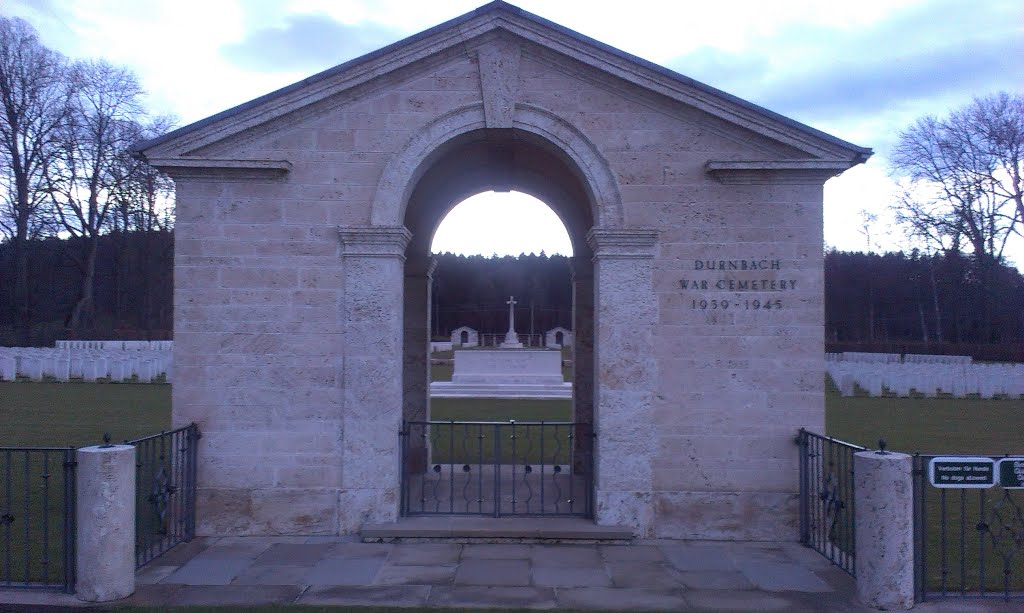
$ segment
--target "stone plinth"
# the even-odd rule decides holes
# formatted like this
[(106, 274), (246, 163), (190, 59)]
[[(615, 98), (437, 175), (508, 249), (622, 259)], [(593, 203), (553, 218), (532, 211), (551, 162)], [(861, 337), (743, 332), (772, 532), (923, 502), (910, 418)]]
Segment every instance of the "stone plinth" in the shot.
[(913, 490), (912, 461), (910, 456), (898, 453), (865, 452), (856, 453), (854, 462), (856, 511), (855, 522), (858, 599), (865, 605), (884, 610), (909, 609), (914, 606)]
[(455, 351), (453, 378), (451, 382), (433, 382), (430, 387), (432, 397), (461, 397), (563, 399), (572, 397), (572, 383), (565, 382), (561, 370), (561, 352), (546, 350), (522, 350), (501, 349), (491, 350)]
[(79, 599), (92, 602), (104, 602), (127, 597), (135, 591), (135, 476), (136, 448), (130, 445), (107, 446), (82, 448), (77, 451), (77, 569), (76, 594)]
[(472, 351), (455, 351), (454, 356), (454, 369), (452, 384), (499, 384), (503, 385), (514, 384), (562, 384), (564, 380), (561, 370), (561, 353), (556, 351), (536, 350), (476, 350)]

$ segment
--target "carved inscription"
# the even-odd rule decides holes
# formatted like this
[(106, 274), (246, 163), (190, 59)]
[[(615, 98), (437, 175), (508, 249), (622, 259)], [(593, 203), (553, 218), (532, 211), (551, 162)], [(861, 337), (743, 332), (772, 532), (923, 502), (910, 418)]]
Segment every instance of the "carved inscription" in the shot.
[[(697, 275), (679, 280), (680, 289), (688, 294), (701, 293), (691, 297), (691, 308), (697, 310), (725, 310), (732, 309), (765, 311), (784, 308), (784, 300), (777, 294), (797, 290), (797, 280), (776, 278), (782, 269), (781, 259), (751, 258), (734, 260), (694, 260), (693, 269)], [(733, 292), (732, 296), (719, 294)]]

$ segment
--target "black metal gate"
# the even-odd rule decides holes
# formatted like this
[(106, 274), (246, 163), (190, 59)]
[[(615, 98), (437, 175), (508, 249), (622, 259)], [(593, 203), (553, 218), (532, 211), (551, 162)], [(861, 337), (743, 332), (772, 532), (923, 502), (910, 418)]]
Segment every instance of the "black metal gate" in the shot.
[(75, 448), (0, 448), (0, 546), (0, 588), (11, 588), (62, 590), (70, 593), (74, 591), (76, 572), (76, 471)]
[[(997, 483), (993, 487), (961, 489), (937, 488), (931, 485), (927, 471), (930, 461), (936, 456), (914, 455), (915, 569), (916, 599), (921, 601), (947, 597), (997, 598), (1024, 601), (1024, 490), (1003, 488)], [(1002, 458), (991, 456), (996, 461)]]
[(590, 424), (571, 422), (487, 422), (418, 421), (404, 423), (400, 435), (402, 476), (401, 483), (401, 507), (404, 516), (439, 514), (487, 516), (571, 516), (592, 517), (593, 431)]
[(867, 448), (800, 429), (796, 442), (799, 446), (800, 504), (800, 542), (820, 553), (852, 576), (856, 576), (854, 514), (855, 507), (854, 488), (854, 454)]
[(195, 533), (195, 505), (196, 495), (197, 445), (200, 435), (197, 425), (193, 423), (185, 427), (127, 442), (136, 447), (136, 568), (140, 567), (180, 543), (191, 541)]

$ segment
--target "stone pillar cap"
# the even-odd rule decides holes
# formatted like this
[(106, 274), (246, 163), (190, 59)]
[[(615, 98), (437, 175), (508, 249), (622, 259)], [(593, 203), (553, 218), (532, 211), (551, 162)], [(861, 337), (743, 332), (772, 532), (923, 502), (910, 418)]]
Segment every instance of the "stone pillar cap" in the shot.
[(110, 444), (108, 445), (96, 445), (80, 448), (76, 451), (90, 453), (98, 453), (118, 451), (128, 449), (133, 449), (134, 445), (122, 444)]

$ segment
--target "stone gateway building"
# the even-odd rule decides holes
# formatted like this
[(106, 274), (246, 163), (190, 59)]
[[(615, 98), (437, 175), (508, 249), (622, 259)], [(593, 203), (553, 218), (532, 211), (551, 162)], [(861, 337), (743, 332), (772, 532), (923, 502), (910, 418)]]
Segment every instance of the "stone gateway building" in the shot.
[(597, 524), (627, 526), (640, 537), (790, 540), (797, 539), (797, 429), (823, 429), (824, 410), (822, 185), (826, 180), (867, 159), (870, 152), (498, 1), (449, 22), (139, 146), (138, 154), (176, 180), (174, 424), (199, 423), (198, 534), (350, 534), (366, 523), (397, 522), (402, 517), (400, 430), (404, 421), (428, 417), (428, 326), (432, 234), (447, 212), (464, 198), (483, 191), (516, 189), (542, 199), (561, 217), (573, 243), (574, 420), (594, 423), (591, 515)]

